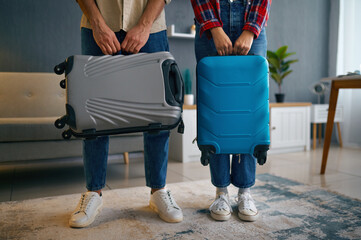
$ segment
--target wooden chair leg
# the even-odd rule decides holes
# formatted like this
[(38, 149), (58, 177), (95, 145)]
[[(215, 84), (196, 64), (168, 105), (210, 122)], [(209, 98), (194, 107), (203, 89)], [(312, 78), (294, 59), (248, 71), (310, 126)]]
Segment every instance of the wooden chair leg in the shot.
[(313, 150), (317, 149), (316, 148), (316, 141), (317, 135), (316, 137), (317, 129), (317, 123), (313, 123)]
[(129, 163), (129, 153), (128, 152), (124, 152), (123, 154), (124, 160), (124, 162), (127, 166)]
[(336, 122), (338, 132), (339, 142), (341, 149), (343, 146), (343, 144), (342, 139), (340, 125), (338, 121), (337, 124)]
[(327, 163), (328, 155), (329, 150), (331, 141), (332, 131), (334, 123), (334, 119), (337, 101), (339, 90), (332, 81), (331, 88), (330, 97), (328, 115), (326, 127), (324, 144), (323, 149), (322, 161), (321, 165), (321, 169), (320, 173), (321, 175), (325, 174), (326, 167)]

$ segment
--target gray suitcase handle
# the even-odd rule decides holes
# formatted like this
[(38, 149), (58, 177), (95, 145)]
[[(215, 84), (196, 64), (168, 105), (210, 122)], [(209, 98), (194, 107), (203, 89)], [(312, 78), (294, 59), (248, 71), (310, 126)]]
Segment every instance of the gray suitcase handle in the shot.
[(164, 79), (165, 87), (165, 97), (168, 104), (176, 106), (182, 106), (183, 104), (184, 94), (184, 83), (182, 77), (182, 76), (176, 63), (174, 60), (166, 60), (163, 64), (162, 68), (163, 68)]
[(171, 66), (171, 73), (172, 71), (175, 77), (175, 84), (176, 92), (174, 96), (176, 101), (181, 104), (183, 104), (183, 97), (184, 85), (183, 81), (182, 76), (178, 67), (177, 64), (173, 63)]

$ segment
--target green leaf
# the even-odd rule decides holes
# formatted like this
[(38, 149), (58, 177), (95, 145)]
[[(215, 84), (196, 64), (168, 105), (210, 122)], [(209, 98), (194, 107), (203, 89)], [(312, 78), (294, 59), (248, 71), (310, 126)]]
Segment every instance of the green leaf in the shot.
[(281, 76), (281, 79), (283, 79), (290, 74), (293, 70), (290, 70), (286, 72)]
[(283, 65), (281, 69), (282, 72), (284, 72), (288, 70), (290, 66), (288, 65)]
[(271, 76), (275, 81), (277, 84), (281, 84), (282, 82), (281, 76), (278, 74), (273, 74), (272, 72)]
[(284, 59), (292, 55), (297, 54), (294, 52), (290, 52), (292, 53), (288, 53), (284, 55), (283, 59)]
[(273, 52), (268, 50), (267, 53), (267, 58), (273, 58), (279, 60), (278, 56)]
[(280, 68), (280, 64), (278, 60), (274, 58), (269, 58), (268, 60), (271, 66), (276, 67), (274, 68), (279, 69)]
[(269, 68), (271, 73), (277, 73), (277, 69), (274, 67), (270, 66)]
[(289, 65), (293, 63), (298, 62), (298, 59), (294, 59), (296, 60), (290, 60), (284, 63), (285, 65)]
[(280, 47), (276, 52), (276, 55), (279, 56), (280, 59), (284, 59), (285, 58), (284, 56), (287, 51), (288, 47), (289, 46), (284, 46)]

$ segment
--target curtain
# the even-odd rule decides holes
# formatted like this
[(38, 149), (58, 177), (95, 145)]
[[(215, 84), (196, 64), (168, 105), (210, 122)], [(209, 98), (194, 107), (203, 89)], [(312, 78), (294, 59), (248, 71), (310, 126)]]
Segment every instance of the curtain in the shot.
[[(361, 0), (340, 0), (339, 26), (338, 33), (337, 67), (336, 74), (339, 75), (343, 75), (356, 70), (361, 71)], [(344, 89), (339, 92), (338, 104), (342, 105), (344, 109), (344, 120), (341, 124), (342, 134), (342, 139), (345, 146), (350, 147), (361, 147), (361, 89)]]

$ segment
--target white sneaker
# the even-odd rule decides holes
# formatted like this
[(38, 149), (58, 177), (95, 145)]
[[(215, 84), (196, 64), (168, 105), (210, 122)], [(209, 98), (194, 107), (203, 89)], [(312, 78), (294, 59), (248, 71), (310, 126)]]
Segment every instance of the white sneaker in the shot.
[(159, 217), (165, 221), (167, 222), (174, 223), (181, 222), (183, 219), (183, 214), (181, 209), (177, 204), (172, 196), (170, 191), (165, 189), (161, 189), (151, 194), (149, 204), (151, 209), (158, 213)]
[(246, 193), (238, 194), (238, 215), (241, 220), (246, 221), (256, 221), (258, 217), (258, 212), (253, 199), (250, 193), (248, 192), (244, 192)]
[(224, 221), (229, 220), (231, 216), (232, 208), (230, 204), (228, 194), (224, 193), (219, 193), (221, 194), (217, 194), (215, 201), (213, 202), (209, 208), (212, 218), (219, 221)]
[(95, 219), (95, 218), (100, 211), (103, 204), (103, 201), (101, 196), (96, 192), (86, 192), (81, 195), (81, 198), (76, 208), (72, 214), (71, 215), (69, 222), (70, 227), (76, 227), (78, 228), (85, 227), (91, 224)]

